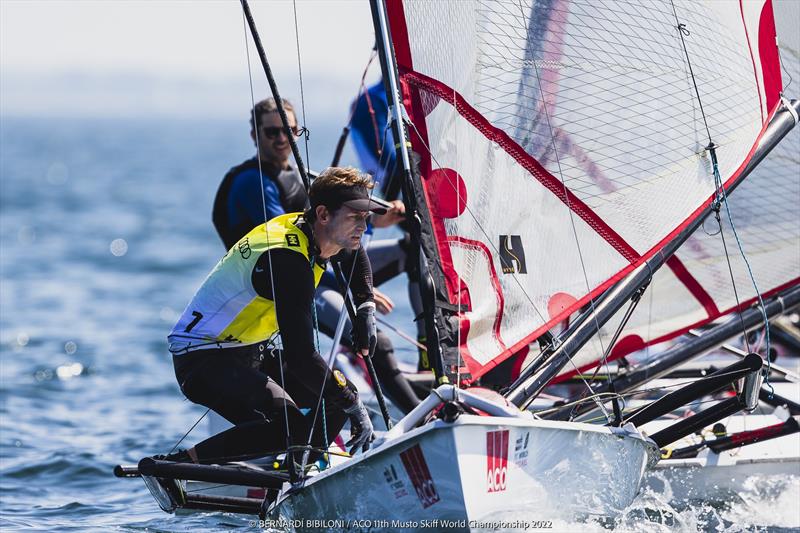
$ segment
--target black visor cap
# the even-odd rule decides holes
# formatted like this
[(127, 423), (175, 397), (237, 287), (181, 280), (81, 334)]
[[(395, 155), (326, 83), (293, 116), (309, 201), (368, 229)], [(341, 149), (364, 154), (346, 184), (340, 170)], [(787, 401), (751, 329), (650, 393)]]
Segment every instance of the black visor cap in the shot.
[(345, 187), (328, 191), (323, 197), (315, 198), (314, 205), (325, 205), (330, 207), (343, 205), (357, 211), (369, 211), (378, 214), (385, 214), (391, 206), (386, 202), (377, 198), (371, 197), (368, 190), (364, 187)]

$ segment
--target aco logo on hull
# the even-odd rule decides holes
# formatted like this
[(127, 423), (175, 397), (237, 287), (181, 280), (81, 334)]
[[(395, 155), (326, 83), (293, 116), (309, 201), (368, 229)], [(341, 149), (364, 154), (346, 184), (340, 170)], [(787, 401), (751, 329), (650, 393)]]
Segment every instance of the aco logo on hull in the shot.
[(419, 444), (415, 444), (414, 446), (400, 453), (401, 460), (421, 503), (423, 508), (427, 508), (439, 501), (440, 497), (434, 483), (429, 469)]
[(498, 492), (506, 490), (508, 466), (509, 430), (488, 431), (486, 438), (487, 476), (487, 492)]

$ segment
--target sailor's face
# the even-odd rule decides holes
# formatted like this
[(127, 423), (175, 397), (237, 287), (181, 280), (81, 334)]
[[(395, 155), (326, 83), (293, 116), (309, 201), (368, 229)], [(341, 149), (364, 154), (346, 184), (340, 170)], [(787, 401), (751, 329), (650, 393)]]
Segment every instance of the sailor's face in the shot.
[(358, 211), (342, 205), (335, 213), (330, 220), (330, 230), (329, 234), (332, 241), (339, 247), (353, 250), (358, 249), (361, 243), (361, 238), (367, 227), (367, 219), (369, 215), (369, 211)]
[[(261, 119), (260, 130), (257, 135), (260, 146), (260, 158), (277, 166), (284, 167), (288, 161), (291, 151), (291, 147), (285, 133), (279, 113), (276, 111), (262, 114)], [(287, 110), (287, 116), (290, 128), (295, 132), (297, 129), (296, 119), (293, 112)]]

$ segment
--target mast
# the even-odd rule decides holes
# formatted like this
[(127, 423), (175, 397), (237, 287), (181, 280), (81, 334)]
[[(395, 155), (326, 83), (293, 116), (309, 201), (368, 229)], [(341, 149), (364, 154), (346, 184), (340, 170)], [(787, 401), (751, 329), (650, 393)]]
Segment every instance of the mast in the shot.
[(269, 84), (271, 92), (275, 100), (277, 109), (283, 125), (285, 134), (287, 138), (306, 192), (309, 190), (310, 183), (307, 171), (289, 124), (288, 118), (275, 80), (268, 61), (247, 0), (240, 0), (257, 52)]
[[(546, 366), (525, 370), (506, 392), (507, 399), (519, 407), (525, 407), (561, 370), (570, 360), (597, 332), (598, 324), (602, 326), (632, 297), (639, 291), (692, 234), (712, 211), (712, 205), (710, 201), (704, 212), (665, 245), (662, 250), (637, 268), (605, 294), (603, 298), (591, 311), (583, 314), (559, 339), (560, 344), (553, 350)], [(800, 107), (800, 100), (788, 102), (776, 113), (759, 143), (751, 160), (726, 190), (730, 194), (795, 125)]]
[(420, 290), (423, 304), (428, 356), (431, 362), (437, 385), (449, 382), (443, 363), (439, 332), (435, 318), (435, 285), (428, 266), (429, 259), (422, 250), (420, 241), (422, 221), (419, 214), (414, 185), (415, 174), (408, 151), (409, 142), (404, 120), (405, 113), (400, 96), (398, 75), (386, 8), (384, 0), (370, 0), (379, 58), (388, 105), (392, 132), (399, 158), (402, 162), (403, 173), (402, 186), (403, 197), (406, 207), (406, 219), (409, 224), (411, 243), (408, 260), (411, 265), (420, 270)]

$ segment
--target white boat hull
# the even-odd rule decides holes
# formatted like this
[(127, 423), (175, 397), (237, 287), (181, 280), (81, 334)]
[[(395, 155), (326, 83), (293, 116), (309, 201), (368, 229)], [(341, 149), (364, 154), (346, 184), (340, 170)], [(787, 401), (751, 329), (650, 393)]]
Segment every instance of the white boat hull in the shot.
[(536, 520), (592, 515), (614, 516), (630, 504), (638, 492), (645, 469), (652, 459), (655, 446), (636, 432), (585, 424), (543, 421), (519, 418), (462, 415), (453, 424), (440, 420), (409, 431), (346, 463), (308, 479), (303, 487), (288, 491), (279, 498), (270, 513), (273, 519), (302, 520), (304, 524), (320, 524), (336, 528), (343, 525), (330, 519), (347, 520), (347, 526), (366, 529), (421, 528), (431, 527), (434, 520), (450, 520), (462, 525), (513, 510), (523, 510)]

